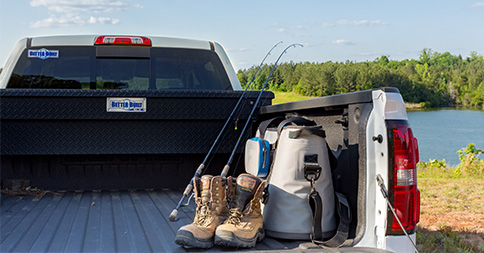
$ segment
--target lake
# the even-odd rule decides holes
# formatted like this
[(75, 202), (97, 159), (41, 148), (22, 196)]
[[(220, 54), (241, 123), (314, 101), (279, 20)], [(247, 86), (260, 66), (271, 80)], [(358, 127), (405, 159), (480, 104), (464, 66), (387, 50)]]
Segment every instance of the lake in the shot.
[[(418, 140), (419, 148), (420, 160), (427, 162), (431, 159), (436, 159), (440, 160), (445, 159), (448, 165), (456, 165), (460, 163), (459, 158), (456, 152), (460, 149), (465, 147), (470, 143), (474, 143), (478, 149), (484, 149), (484, 111), (480, 110), (466, 110), (445, 108), (445, 109), (428, 110), (420, 111), (408, 111), (408, 117), (415, 136)], [(480, 159), (484, 159), (484, 155), (480, 155)]]

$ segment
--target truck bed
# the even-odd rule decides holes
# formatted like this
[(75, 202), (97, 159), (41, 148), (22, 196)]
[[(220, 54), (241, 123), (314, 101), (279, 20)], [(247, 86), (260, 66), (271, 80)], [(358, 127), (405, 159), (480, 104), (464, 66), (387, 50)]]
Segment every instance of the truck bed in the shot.
[[(182, 190), (137, 190), (135, 191), (97, 191), (61, 192), (44, 192), (36, 196), (11, 196), (2, 198), (1, 209), (0, 252), (171, 252), (200, 251), (200, 249), (186, 249), (174, 243), (176, 231), (182, 226), (193, 221), (195, 205), (192, 200), (189, 206), (181, 208), (176, 221), (171, 222), (167, 218), (182, 194)], [(262, 242), (258, 243), (252, 251), (316, 251), (320, 252), (325, 249), (316, 247), (308, 242), (280, 240), (266, 237)], [(366, 248), (341, 248), (337, 249), (327, 249), (328, 252), (374, 252), (379, 250)], [(236, 249), (216, 246), (208, 251), (224, 251)]]
[[(143, 190), (135, 191), (120, 191), (48, 192), (44, 197), (28, 196), (13, 196), (2, 199), (1, 218), (1, 252), (82, 252), (175, 252), (184, 251), (183, 247), (174, 243), (176, 231), (182, 226), (193, 221), (195, 206), (192, 200), (189, 207), (183, 207), (179, 214), (176, 221), (172, 222), (167, 219), (169, 215), (182, 193), (177, 190), (161, 190), (157, 191)], [(289, 241), (277, 241), (266, 237), (255, 249), (260, 251), (292, 249), (298, 248), (300, 243)], [(224, 250), (215, 246), (212, 250)]]

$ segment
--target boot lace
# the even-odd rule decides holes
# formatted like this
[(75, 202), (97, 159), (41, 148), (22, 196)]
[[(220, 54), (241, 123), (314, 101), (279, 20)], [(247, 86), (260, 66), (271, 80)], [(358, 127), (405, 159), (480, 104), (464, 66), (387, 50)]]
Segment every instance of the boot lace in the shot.
[(194, 221), (197, 225), (204, 225), (205, 222), (208, 221), (209, 217), (211, 216), (211, 212), (209, 207), (209, 203), (198, 203), (198, 206), (196, 212), (196, 217)]
[(242, 216), (243, 216), (242, 212), (237, 209), (234, 208), (229, 210), (230, 213), (228, 218), (227, 219), (227, 224), (230, 224), (237, 225), (241, 223)]

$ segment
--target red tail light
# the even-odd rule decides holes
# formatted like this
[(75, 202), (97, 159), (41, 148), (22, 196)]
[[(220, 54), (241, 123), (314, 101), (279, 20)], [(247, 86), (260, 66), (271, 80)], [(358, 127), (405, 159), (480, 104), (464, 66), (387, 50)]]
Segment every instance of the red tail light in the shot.
[(150, 46), (152, 45), (151, 41), (149, 38), (138, 36), (98, 36), (95, 41), (94, 45), (133, 45)]
[[(390, 174), (389, 178), (390, 198), (391, 203), (395, 209), (397, 215), (406, 231), (410, 233), (414, 231), (419, 220), (420, 204), (420, 195), (417, 186), (416, 164), (419, 158), (417, 141), (413, 134), (412, 130), (406, 121), (388, 121), (389, 129), (389, 137), (390, 141), (389, 150), (392, 155), (390, 159)], [(394, 220), (390, 219), (387, 228), (387, 234), (401, 234), (402, 230), (395, 217), (389, 211), (389, 213)]]

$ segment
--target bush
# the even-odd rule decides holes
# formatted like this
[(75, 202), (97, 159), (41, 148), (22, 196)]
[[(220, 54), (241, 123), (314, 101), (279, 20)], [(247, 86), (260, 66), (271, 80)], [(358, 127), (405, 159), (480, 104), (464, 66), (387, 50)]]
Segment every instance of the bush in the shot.
[(421, 102), (419, 103), (421, 108), (431, 108), (431, 102), (427, 101), (425, 102)]
[(419, 176), (423, 176), (435, 178), (448, 178), (452, 177), (452, 174), (454, 169), (447, 166), (445, 159), (441, 160), (431, 159), (427, 162), (420, 161), (417, 165)]
[(484, 160), (480, 159), (479, 156), (480, 154), (484, 153), (484, 151), (476, 148), (474, 143), (470, 143), (467, 147), (460, 149), (457, 153), (461, 163), (457, 167), (456, 171), (459, 170), (460, 174), (467, 174), (467, 176), (478, 178), (484, 178)]
[(479, 158), (480, 154), (484, 153), (484, 151), (475, 147), (475, 144), (471, 143), (466, 147), (461, 149), (457, 152), (458, 156), (459, 154), (460, 164), (453, 168), (447, 166), (445, 159), (441, 160), (431, 159), (427, 163), (422, 161), (417, 164), (418, 172), (421, 176), (426, 176), (436, 178), (459, 178), (463, 177), (484, 179), (484, 160)]

